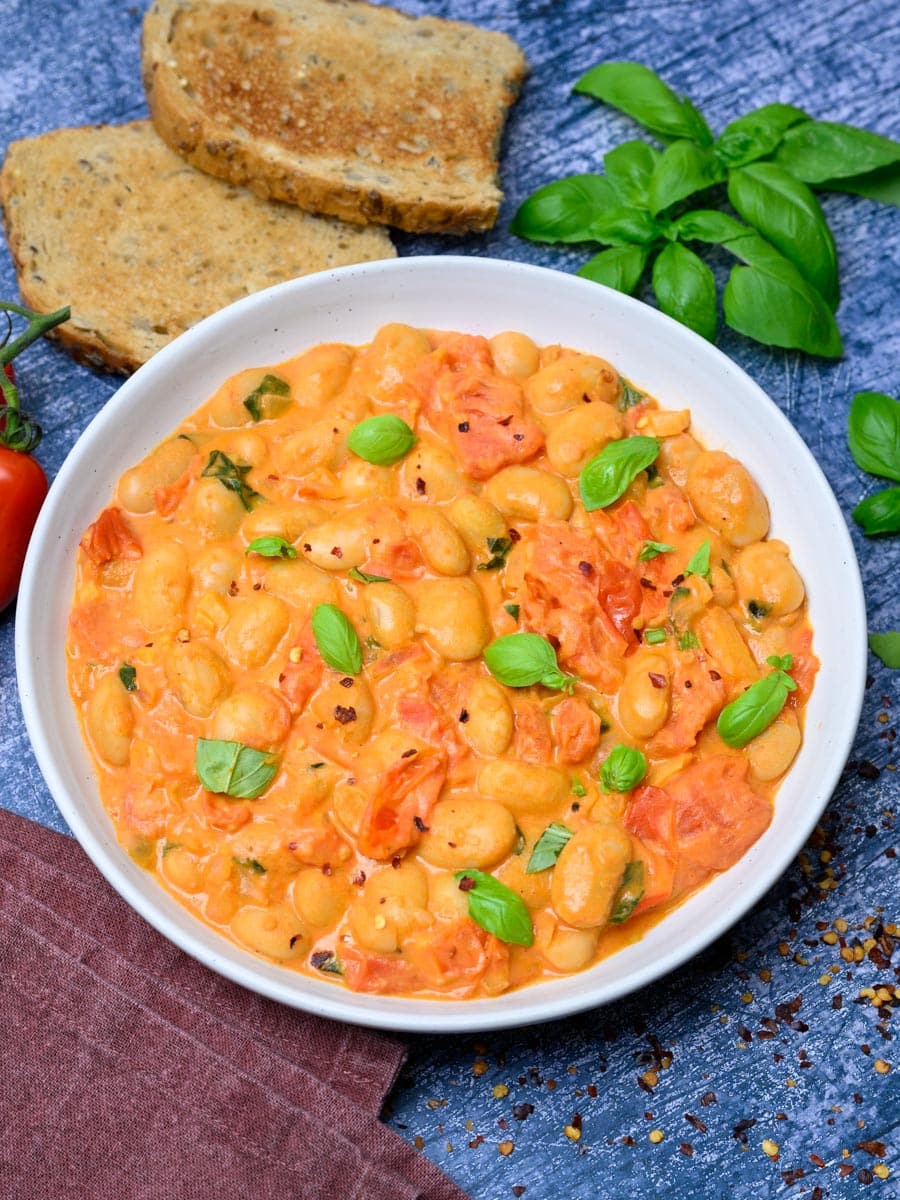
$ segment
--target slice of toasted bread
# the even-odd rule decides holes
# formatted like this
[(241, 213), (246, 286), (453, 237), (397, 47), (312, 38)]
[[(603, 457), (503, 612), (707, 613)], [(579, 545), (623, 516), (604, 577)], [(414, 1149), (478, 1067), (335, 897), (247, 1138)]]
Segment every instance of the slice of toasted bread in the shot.
[(308, 214), (293, 206), (264, 201), (252, 193), (195, 170), (161, 141), (148, 120), (122, 125), (65, 129), (11, 143), (0, 176), (0, 201), (23, 302), (41, 312), (71, 304), (72, 318), (54, 332), (81, 360), (125, 374), (135, 369), (182, 331), (235, 299), (278, 282), (322, 269), (395, 256), (387, 231), (374, 225), (366, 228)]
[(427, 17), (414, 19), (392, 9), (344, 0), (154, 0), (143, 25), (143, 76), (153, 121), (164, 140), (197, 167), (271, 197), (354, 222), (381, 222), (413, 232), (461, 232), (492, 227), (503, 195), (497, 185), (497, 154), (505, 117), (528, 67), (522, 52), (509, 37), (464, 23)]

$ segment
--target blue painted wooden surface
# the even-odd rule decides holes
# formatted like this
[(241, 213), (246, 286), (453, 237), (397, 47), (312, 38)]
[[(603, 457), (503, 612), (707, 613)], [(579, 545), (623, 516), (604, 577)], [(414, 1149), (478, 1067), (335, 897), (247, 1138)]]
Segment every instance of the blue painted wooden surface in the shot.
[[(866, 939), (900, 917), (893, 814), (898, 800), (894, 727), (899, 677), (871, 660), (872, 680), (852, 757), (881, 768), (875, 780), (848, 771), (809, 847), (774, 889), (729, 936), (648, 992), (574, 1020), (483, 1039), (426, 1037), (414, 1041), (408, 1067), (391, 1099), (389, 1121), (480, 1200), (648, 1197), (746, 1198), (895, 1196), (900, 1175), (900, 1062), (891, 1039), (890, 1002), (877, 1007), (860, 989), (897, 985), (900, 957), (889, 937), (873, 951)], [(464, 240), (399, 237), (401, 254), (454, 251), (499, 256), (572, 269), (581, 256), (520, 243), (505, 230), (515, 204), (557, 174), (597, 168), (603, 151), (638, 132), (628, 120), (570, 93), (571, 84), (587, 67), (610, 56), (646, 61), (699, 104), (716, 129), (747, 108), (778, 99), (900, 138), (900, 25), (895, 9), (878, 0), (805, 0), (785, 5), (766, 0), (588, 2), (407, 0), (406, 10), (471, 19), (515, 35), (534, 67), (506, 137), (503, 165), (507, 202), (494, 232)], [(876, 485), (857, 470), (846, 448), (844, 426), (850, 396), (863, 387), (900, 394), (900, 211), (836, 194), (823, 201), (840, 249), (845, 359), (833, 364), (756, 346), (726, 331), (719, 344), (762, 385), (793, 421), (824, 469), (846, 513)], [(138, 35), (145, 2), (131, 7), (118, 0), (0, 0), (0, 144), (61, 125), (123, 120), (146, 114), (138, 68)], [(20, 372), (22, 391), (46, 430), (40, 457), (52, 475), (83, 426), (115, 390), (116, 381), (76, 366), (61, 352), (43, 344), (27, 354)], [(48, 825), (65, 828), (43, 785), (22, 727), (13, 678), (13, 612), (0, 618), (0, 757), (7, 780), (2, 803)], [(900, 539), (865, 542), (851, 523), (866, 586), (871, 628), (897, 627)], [(14, 295), (14, 277), (5, 248), (0, 247), (0, 295)], [(862, 947), (862, 962), (844, 962), (840, 943)], [(576, 1144), (563, 1131), (579, 1113), (583, 1134)], [(765, 1139), (778, 1145), (777, 1160), (764, 1153)], [(873, 1173), (880, 1163), (892, 1171), (886, 1182)]]

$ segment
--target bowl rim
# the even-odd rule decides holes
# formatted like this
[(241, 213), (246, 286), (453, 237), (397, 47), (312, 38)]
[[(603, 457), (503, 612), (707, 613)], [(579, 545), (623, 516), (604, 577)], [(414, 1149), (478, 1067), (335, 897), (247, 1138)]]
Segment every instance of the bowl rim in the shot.
[[(529, 985), (496, 998), (459, 1001), (414, 999), (356, 993), (283, 968), (269, 968), (265, 961), (239, 949), (171, 897), (150, 874), (134, 866), (114, 838), (106, 843), (95, 837), (70, 791), (54, 750), (53, 730), (38, 703), (36, 680), (43, 634), (41, 626), (42, 560), (46, 548), (59, 539), (54, 520), (64, 508), (69, 484), (83, 467), (82, 460), (128, 407), (131, 395), (165, 375), (172, 364), (212, 332), (252, 311), (289, 297), (300, 301), (328, 281), (341, 284), (366, 276), (382, 276), (388, 283), (410, 272), (498, 271), (520, 276), (521, 285), (568, 280), (567, 286), (594, 290), (602, 286), (556, 270), (515, 261), (467, 255), (419, 255), (341, 267), (287, 281), (245, 297), (207, 317), (157, 353), (116, 391), (87, 425), (68, 454), (51, 487), (32, 534), (21, 583), (15, 630), (16, 669), (23, 716), (37, 762), (54, 800), (77, 840), (106, 879), (134, 910), (182, 950), (230, 980), (290, 1006), (314, 1014), (379, 1029), (408, 1032), (478, 1032), (549, 1021), (608, 1004), (659, 979), (685, 963), (734, 925), (782, 876), (811, 833), (834, 790), (851, 747), (862, 709), (867, 658), (865, 601), (858, 565), (845, 520), (823, 471), (794, 426), (754, 380), (719, 349), (647, 304), (603, 287), (608, 300), (667, 336), (685, 340), (686, 347), (728, 369), (762, 406), (780, 434), (818, 478), (822, 502), (827, 505), (846, 574), (841, 586), (846, 605), (849, 661), (842, 700), (842, 728), (821, 783), (820, 802), (779, 845), (774, 866), (764, 863), (758, 875), (691, 937), (673, 940), (668, 949), (618, 980), (590, 987), (590, 969), (579, 974), (587, 982), (582, 992), (554, 999), (554, 980)], [(162, 896), (190, 916), (190, 926), (180, 927)], [(221, 946), (207, 945), (200, 933), (212, 933)], [(155, 893), (148, 890), (130, 868), (155, 885)]]

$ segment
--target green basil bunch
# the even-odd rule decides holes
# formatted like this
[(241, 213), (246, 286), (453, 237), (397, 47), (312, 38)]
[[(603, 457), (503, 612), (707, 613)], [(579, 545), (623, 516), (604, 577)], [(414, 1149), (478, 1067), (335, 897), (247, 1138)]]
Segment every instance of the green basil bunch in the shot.
[[(843, 346), (833, 314), (840, 300), (835, 243), (813, 189), (846, 191), (900, 206), (900, 143), (851, 126), (813, 120), (803, 109), (784, 104), (768, 104), (730, 122), (717, 139), (691, 100), (677, 95), (650, 68), (634, 62), (606, 62), (586, 72), (573, 90), (611, 105), (635, 119), (664, 144), (664, 150), (639, 140), (628, 141), (603, 156), (604, 174), (577, 175), (542, 186), (521, 205), (511, 225), (512, 232), (530, 240), (552, 243), (595, 243), (604, 247), (577, 274), (632, 295), (652, 261), (651, 282), (660, 310), (712, 341), (718, 325), (716, 286), (711, 270), (687, 243), (716, 244), (738, 259), (722, 295), (726, 325), (759, 342), (839, 358)], [(710, 207), (689, 210), (689, 198), (718, 187), (740, 219)]]
[[(882, 393), (862, 392), (855, 395), (848, 414), (848, 441), (851, 452), (858, 466), (867, 473), (900, 482), (900, 402)], [(900, 486), (884, 489), (865, 499), (854, 508), (852, 515), (867, 536), (900, 532)]]

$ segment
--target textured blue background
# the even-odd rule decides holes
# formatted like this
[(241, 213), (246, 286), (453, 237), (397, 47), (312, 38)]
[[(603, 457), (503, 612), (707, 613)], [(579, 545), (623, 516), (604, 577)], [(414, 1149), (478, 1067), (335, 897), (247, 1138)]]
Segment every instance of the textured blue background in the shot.
[[(888, 934), (873, 951), (865, 939), (900, 916), (893, 813), (898, 797), (894, 733), (899, 678), (872, 659), (872, 677), (853, 755), (881, 768), (876, 780), (848, 770), (808, 849), (741, 925), (679, 972), (626, 1001), (567, 1022), (478, 1039), (418, 1038), (387, 1112), (390, 1124), (437, 1162), (478, 1200), (646, 1197), (847, 1197), (896, 1195), (900, 1169), (900, 1064), (891, 1037), (891, 1005), (874, 1006), (859, 989), (900, 983), (900, 955)], [(873, 1), (810, 0), (779, 6), (767, 0), (584, 2), (405, 2), (406, 11), (466, 18), (513, 34), (534, 68), (508, 130), (502, 166), (507, 202), (495, 232), (463, 241), (401, 236), (400, 253), (467, 252), (573, 269), (581, 257), (516, 241), (505, 229), (518, 201), (556, 175), (597, 168), (603, 151), (638, 132), (628, 120), (570, 93), (571, 85), (588, 66), (609, 57), (645, 60), (700, 106), (716, 129), (751, 106), (779, 100), (900, 138), (900, 23), (895, 6)], [(719, 344), (761, 384), (792, 420), (822, 465), (846, 513), (877, 485), (857, 470), (845, 446), (845, 416), (853, 391), (870, 387), (900, 395), (900, 211), (834, 194), (823, 201), (840, 251), (845, 359), (828, 363), (757, 346), (725, 331)], [(143, 8), (109, 0), (0, 0), (0, 144), (61, 125), (126, 120), (146, 113), (139, 77), (138, 37)], [(81, 430), (116, 388), (116, 381), (76, 366), (61, 352), (44, 344), (28, 353), (20, 371), (21, 389), (46, 430), (40, 456), (51, 476)], [(0, 618), (0, 756), (6, 777), (3, 804), (58, 829), (65, 828), (41, 780), (22, 726), (14, 682), (12, 611)], [(851, 524), (866, 587), (871, 629), (896, 628), (900, 539), (866, 542)], [(863, 962), (848, 964), (828, 938), (838, 921), (847, 947), (862, 946)], [(14, 273), (0, 245), (0, 295), (15, 295)], [(584, 1132), (576, 1145), (562, 1131), (578, 1112)], [(778, 1142), (777, 1161), (763, 1153), (763, 1138)], [(886, 1183), (871, 1173), (879, 1162), (893, 1171)], [(892, 1065), (887, 1075), (874, 1071), (876, 1058)], [(665, 1133), (658, 1145), (648, 1141), (651, 1128)], [(507, 1157), (496, 1148), (508, 1140), (515, 1146)]]

